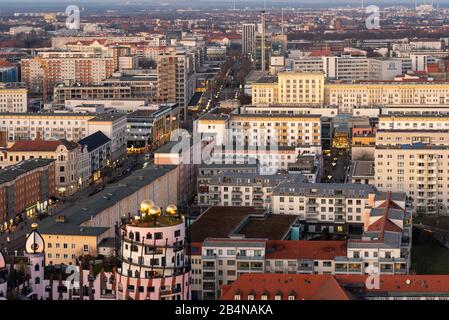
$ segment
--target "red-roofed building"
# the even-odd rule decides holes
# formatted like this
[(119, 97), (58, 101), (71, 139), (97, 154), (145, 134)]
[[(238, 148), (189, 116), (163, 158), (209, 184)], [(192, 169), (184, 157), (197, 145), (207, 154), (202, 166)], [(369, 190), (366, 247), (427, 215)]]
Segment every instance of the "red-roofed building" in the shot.
[(233, 283), (222, 287), (220, 300), (449, 300), (449, 275), (382, 275), (374, 282), (365, 275), (296, 275), (268, 274), (245, 274)]
[(220, 300), (349, 300), (350, 296), (346, 292), (332, 275), (320, 275), (278, 274), (244, 274), (231, 284), (222, 288)]
[(300, 240), (298, 241), (284, 240), (267, 241), (266, 254), (266, 272), (270, 272), (275, 273), (279, 271), (293, 273), (307, 273), (311, 274), (316, 273), (320, 274), (327, 273), (334, 273), (336, 257), (347, 257), (347, 241), (312, 241)]

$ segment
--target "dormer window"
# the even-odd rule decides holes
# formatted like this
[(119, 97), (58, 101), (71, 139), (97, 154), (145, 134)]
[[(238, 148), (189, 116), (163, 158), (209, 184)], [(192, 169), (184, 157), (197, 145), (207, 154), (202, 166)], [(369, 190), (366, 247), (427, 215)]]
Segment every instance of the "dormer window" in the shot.
[(248, 295), (248, 300), (255, 300), (255, 296), (253, 295)]
[(241, 295), (240, 294), (236, 294), (234, 297), (234, 300), (241, 300)]
[(268, 295), (264, 294), (261, 296), (261, 300), (268, 300)]
[(288, 298), (288, 300), (293, 301), (291, 300), (295, 300), (295, 296), (293, 295), (289, 295)]

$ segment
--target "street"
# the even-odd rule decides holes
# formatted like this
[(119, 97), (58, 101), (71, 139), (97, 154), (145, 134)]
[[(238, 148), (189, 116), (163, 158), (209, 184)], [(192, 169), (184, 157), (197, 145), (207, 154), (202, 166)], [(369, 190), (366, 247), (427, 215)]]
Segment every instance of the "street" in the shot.
[[(76, 203), (87, 198), (95, 193), (100, 191), (108, 184), (116, 182), (128, 176), (134, 171), (140, 169), (145, 162), (149, 164), (155, 163), (153, 159), (148, 160), (144, 155), (135, 155), (127, 158), (123, 164), (117, 167), (107, 176), (105, 176), (98, 181), (72, 195), (61, 200), (49, 208), (47, 214), (42, 216), (42, 219), (50, 219), (59, 213), (72, 206)], [(24, 247), (26, 235), (30, 233), (32, 224), (36, 222), (38, 225), (41, 220), (35, 216), (26, 219), (20, 222), (10, 230), (8, 230), (0, 234), (0, 248), (7, 254), (14, 253), (15, 249), (20, 254)]]
[(348, 172), (348, 167), (350, 163), (350, 159), (349, 154), (347, 150), (336, 149), (332, 149), (330, 154), (324, 156), (323, 165), (323, 169), (322, 182), (327, 183), (344, 183)]

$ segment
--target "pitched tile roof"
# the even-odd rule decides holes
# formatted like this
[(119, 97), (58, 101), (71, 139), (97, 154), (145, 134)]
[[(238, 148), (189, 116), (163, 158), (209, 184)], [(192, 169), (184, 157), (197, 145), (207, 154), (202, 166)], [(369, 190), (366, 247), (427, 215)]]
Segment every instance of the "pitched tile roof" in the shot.
[(249, 295), (254, 295), (255, 300), (261, 300), (261, 295), (267, 295), (268, 300), (275, 300), (275, 295), (280, 295), (282, 300), (287, 300), (289, 296), (294, 296), (296, 300), (349, 300), (349, 296), (332, 275), (275, 274), (242, 274), (235, 282), (230, 285), (222, 287), (222, 294), (219, 300), (234, 300), (236, 293), (240, 295), (241, 300), (247, 300)]
[(69, 151), (78, 147), (78, 143), (72, 142), (62, 139), (63, 140), (19, 140), (14, 143), (7, 151), (38, 151), (43, 152), (47, 151), (50, 152), (54, 151), (61, 145), (65, 145)]

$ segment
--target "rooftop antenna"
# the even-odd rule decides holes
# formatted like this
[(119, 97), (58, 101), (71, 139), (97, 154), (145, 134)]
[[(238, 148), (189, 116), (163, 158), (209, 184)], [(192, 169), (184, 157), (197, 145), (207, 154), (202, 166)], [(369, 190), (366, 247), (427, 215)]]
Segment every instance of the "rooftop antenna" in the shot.
[(261, 42), (261, 70), (264, 71), (265, 71), (265, 10), (261, 12), (262, 35), (260, 36), (262, 37)]
[(281, 11), (281, 34), (284, 35), (284, 8), (282, 8)]

